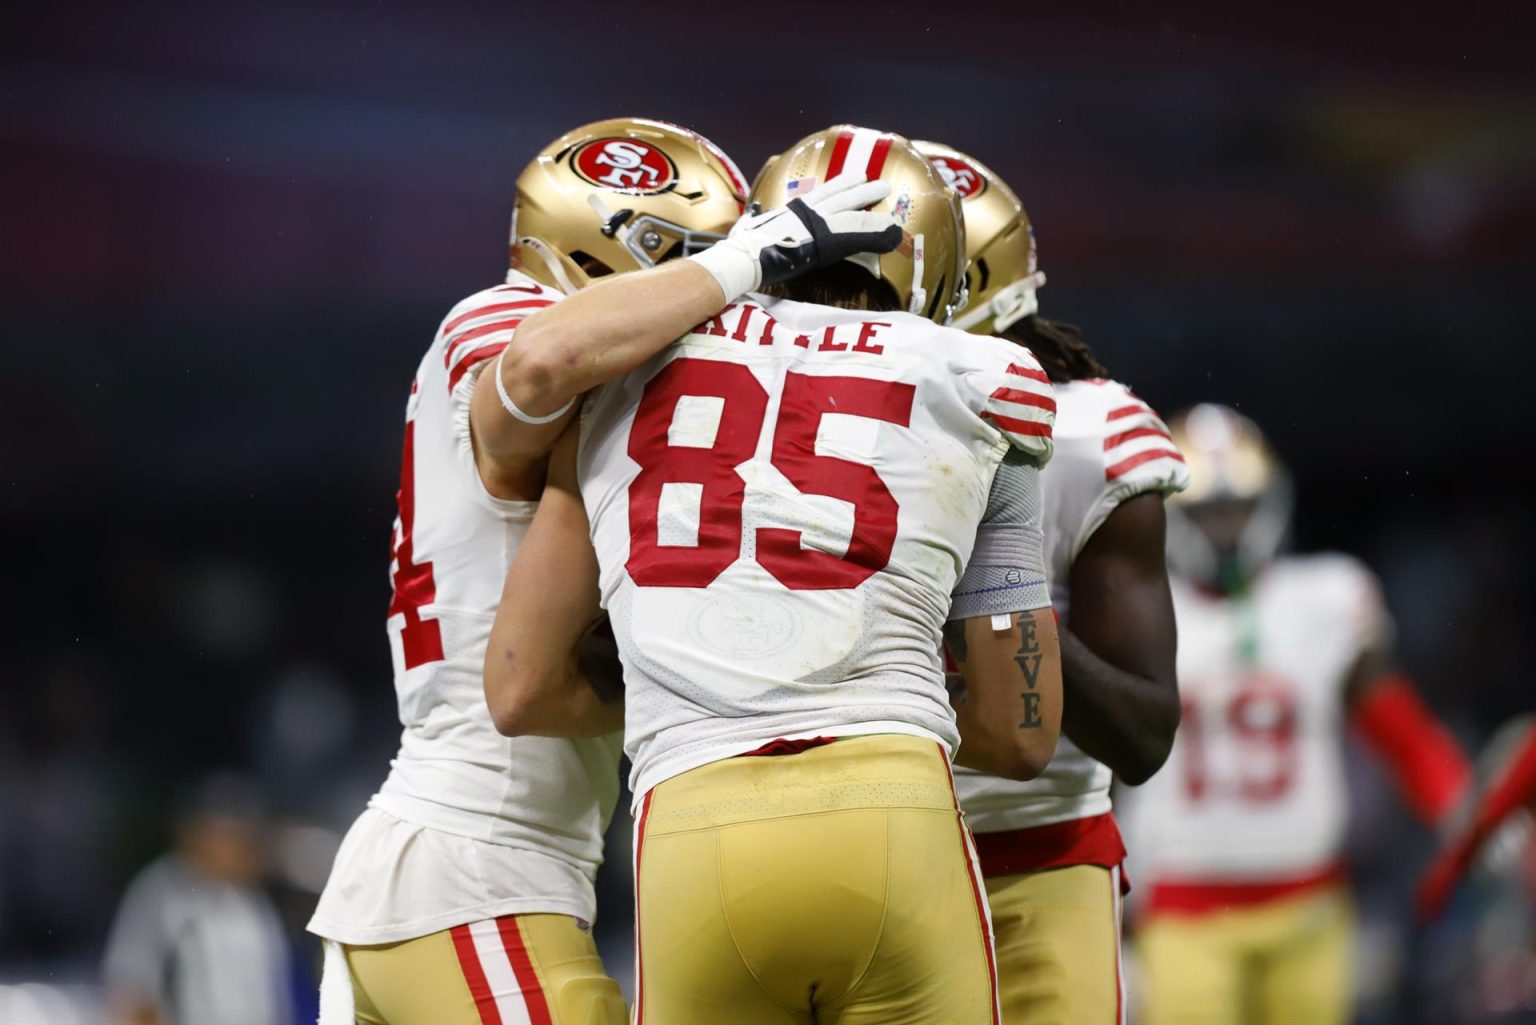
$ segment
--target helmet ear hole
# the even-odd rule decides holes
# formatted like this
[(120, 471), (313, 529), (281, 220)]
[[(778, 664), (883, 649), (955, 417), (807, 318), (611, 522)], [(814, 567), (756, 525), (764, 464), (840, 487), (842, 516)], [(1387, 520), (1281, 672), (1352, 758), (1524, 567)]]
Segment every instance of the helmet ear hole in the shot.
[(614, 273), (613, 269), (602, 261), (581, 250), (575, 250), (568, 254), (570, 259), (590, 278), (594, 279)]
[(984, 257), (980, 257), (974, 261), (979, 277), (977, 285), (973, 292), (979, 293), (985, 291), (988, 286), (990, 278), (990, 272), (988, 266), (987, 261)]
[(935, 320), (942, 304), (947, 303), (950, 297), (949, 295), (947, 274), (940, 278), (924, 315), (927, 319)]

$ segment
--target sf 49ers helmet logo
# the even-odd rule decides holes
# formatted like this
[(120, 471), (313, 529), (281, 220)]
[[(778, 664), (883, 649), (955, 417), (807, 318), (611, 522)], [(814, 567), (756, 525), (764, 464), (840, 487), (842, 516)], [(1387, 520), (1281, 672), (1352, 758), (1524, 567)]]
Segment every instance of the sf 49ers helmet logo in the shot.
[(672, 185), (677, 177), (676, 166), (663, 151), (643, 141), (631, 138), (601, 138), (583, 145), (572, 157), (572, 166), (583, 179), (595, 185), (633, 193), (657, 193)]
[(929, 159), (948, 185), (956, 191), (964, 201), (983, 192), (986, 187), (986, 179), (967, 163), (954, 157), (934, 156)]

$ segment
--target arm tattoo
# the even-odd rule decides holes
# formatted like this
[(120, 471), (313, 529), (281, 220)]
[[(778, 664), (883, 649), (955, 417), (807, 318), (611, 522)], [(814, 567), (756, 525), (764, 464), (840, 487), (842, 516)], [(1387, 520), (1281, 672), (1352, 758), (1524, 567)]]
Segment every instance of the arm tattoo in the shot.
[(1021, 644), (1015, 660), (1023, 674), (1028, 690), (1021, 693), (1024, 704), (1024, 719), (1019, 725), (1019, 729), (1032, 729), (1040, 727), (1043, 723), (1040, 713), (1040, 696), (1036, 690), (1043, 655), (1041, 651), (1037, 634), (1034, 613), (1020, 616)]

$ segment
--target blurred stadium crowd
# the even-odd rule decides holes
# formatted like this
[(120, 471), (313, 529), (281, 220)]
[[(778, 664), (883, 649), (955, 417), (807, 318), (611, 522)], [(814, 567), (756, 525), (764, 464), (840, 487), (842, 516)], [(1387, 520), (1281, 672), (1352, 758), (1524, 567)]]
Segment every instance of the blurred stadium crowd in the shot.
[[(1283, 24), (1205, 8), (1032, 10), (985, 4), (960, 13), (900, 3), (828, 15), (794, 3), (761, 24), (717, 25), (691, 4), (601, 7), (579, 33), (525, 5), (472, 5), (458, 11), (283, 1), (257, 7), (89, 5), (34, 13), (24, 30), (5, 33), (0, 151), (5, 157), (0, 513), (6, 545), (0, 659), (0, 1021), (98, 1021), (103, 944), (125, 882), (173, 842), (177, 810), (197, 809), (210, 773), (236, 771), (259, 792), (269, 888), (291, 944), (296, 1016), (312, 1001), (314, 949), (302, 930), (342, 832), (379, 782), (398, 735), (383, 625), (402, 405), (409, 377), (440, 316), (458, 296), (500, 278), (511, 180), (531, 154), (566, 126), (615, 113), (651, 113), (704, 130), (753, 171), (757, 161), (812, 128), (847, 120), (955, 142), (1008, 176), (1030, 209), (1050, 276), (1049, 313), (1080, 323), (1113, 373), (1166, 412), (1204, 399), (1231, 403), (1263, 425), (1297, 479), (1297, 546), (1354, 552), (1381, 574), (1400, 631), (1399, 658), (1470, 751), (1531, 706), (1533, 542), (1524, 488), (1536, 295), (1529, 285), (1536, 203), (1536, 76), (1514, 34), (1475, 4), (1423, 20), (1391, 6), (1292, 5)], [(1407, 896), (1432, 847), (1366, 760), (1352, 759), (1351, 855), (1363, 916), (1361, 1022), (1536, 1021), (1530, 878), (1483, 880), (1432, 930), (1411, 923)], [(616, 979), (629, 975), (628, 820), (619, 815), (599, 890), (601, 948)], [(777, 55), (753, 69), (732, 54), (746, 37)]]

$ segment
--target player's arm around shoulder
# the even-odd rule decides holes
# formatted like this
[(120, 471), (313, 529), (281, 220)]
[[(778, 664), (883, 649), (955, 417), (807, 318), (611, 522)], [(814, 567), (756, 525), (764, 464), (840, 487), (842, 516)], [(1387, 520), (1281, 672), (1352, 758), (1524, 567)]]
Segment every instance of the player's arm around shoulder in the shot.
[(497, 730), (508, 736), (527, 735), (567, 737), (598, 736), (623, 728), (621, 672), (611, 634), (604, 628), (599, 599), (598, 563), (590, 542), (588, 521), (576, 480), (577, 427), (572, 425), (557, 443), (540, 506), (509, 571), (486, 651), (483, 679), (488, 707)]
[(510, 340), (475, 386), (469, 415), (477, 465), (489, 489), (499, 497), (533, 498), (537, 495), (507, 493), (496, 484), (529, 480), (530, 467), (538, 469), (572, 419), (577, 398), (586, 391), (624, 375), (725, 304), (713, 276), (693, 261), (681, 260), (663, 266), (605, 279), (557, 302), (547, 301), (518, 324)]

